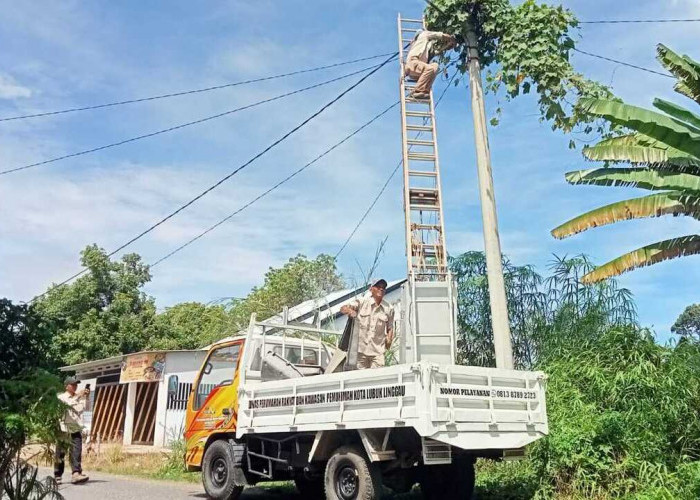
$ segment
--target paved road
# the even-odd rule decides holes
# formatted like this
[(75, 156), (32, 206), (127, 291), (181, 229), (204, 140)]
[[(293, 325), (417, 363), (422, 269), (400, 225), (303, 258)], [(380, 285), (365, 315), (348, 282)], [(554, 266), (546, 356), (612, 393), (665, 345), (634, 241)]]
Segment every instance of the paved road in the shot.
[[(135, 499), (166, 500), (203, 499), (207, 498), (201, 485), (197, 484), (181, 482), (158, 481), (122, 476), (117, 476), (89, 471), (90, 480), (82, 485), (74, 485), (67, 483), (60, 486), (60, 491), (66, 500), (131, 500)], [(301, 500), (301, 496), (281, 491), (265, 490), (258, 488), (248, 488), (244, 492), (240, 500)], [(41, 468), (41, 478), (52, 472), (48, 469)], [(68, 480), (69, 474), (65, 474), (64, 480)]]

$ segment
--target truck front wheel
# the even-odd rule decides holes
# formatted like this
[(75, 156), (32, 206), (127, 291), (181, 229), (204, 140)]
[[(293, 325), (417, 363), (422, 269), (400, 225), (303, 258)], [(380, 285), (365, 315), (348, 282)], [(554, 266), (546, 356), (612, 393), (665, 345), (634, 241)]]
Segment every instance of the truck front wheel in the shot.
[(343, 446), (336, 451), (327, 463), (324, 481), (327, 500), (371, 500), (380, 499), (382, 495), (382, 487), (381, 474), (375, 465), (370, 462), (361, 448), (357, 446)]
[(244, 488), (242, 485), (236, 485), (234, 478), (234, 452), (231, 446), (227, 441), (222, 439), (214, 442), (209, 446), (203, 458), (202, 477), (204, 488), (209, 498), (216, 500), (237, 500)]

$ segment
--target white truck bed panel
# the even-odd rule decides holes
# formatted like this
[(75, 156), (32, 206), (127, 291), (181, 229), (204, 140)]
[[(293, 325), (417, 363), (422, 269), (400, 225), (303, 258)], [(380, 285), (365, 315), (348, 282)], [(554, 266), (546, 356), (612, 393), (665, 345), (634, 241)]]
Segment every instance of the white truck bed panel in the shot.
[(394, 427), (413, 427), (420, 436), (431, 438), (468, 450), (519, 448), (548, 433), (545, 403), (545, 376), (540, 372), (532, 372), (461, 366), (444, 366), (421, 362), (373, 369), (249, 384), (240, 390), (237, 435), (292, 432), (344, 429), (370, 429)]

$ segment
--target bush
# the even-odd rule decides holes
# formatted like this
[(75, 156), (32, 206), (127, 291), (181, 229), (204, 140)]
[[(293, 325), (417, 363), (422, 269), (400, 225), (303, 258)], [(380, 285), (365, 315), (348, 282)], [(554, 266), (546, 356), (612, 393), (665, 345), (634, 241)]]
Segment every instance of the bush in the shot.
[[(579, 338), (567, 345), (560, 345), (556, 356), (551, 356), (541, 367), (550, 377), (547, 391), (550, 435), (530, 446), (528, 461), (522, 465), (500, 464), (482, 468), (479, 484), (486, 491), (482, 498), (549, 498), (562, 495), (566, 498), (611, 498), (697, 500), (700, 496), (700, 425), (697, 414), (700, 403), (700, 346), (685, 341), (674, 347), (657, 345), (648, 331), (633, 327), (612, 326), (588, 342)], [(510, 483), (511, 489), (497, 486)]]

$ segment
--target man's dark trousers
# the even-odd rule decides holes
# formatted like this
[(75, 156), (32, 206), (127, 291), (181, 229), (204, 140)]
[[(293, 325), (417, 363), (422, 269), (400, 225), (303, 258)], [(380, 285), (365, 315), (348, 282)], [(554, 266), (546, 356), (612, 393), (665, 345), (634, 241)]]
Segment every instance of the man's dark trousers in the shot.
[[(71, 468), (73, 473), (82, 473), (81, 461), (82, 453), (82, 436), (81, 432), (70, 433), (70, 452), (69, 456)], [(54, 466), (54, 476), (57, 478), (62, 477), (64, 471), (66, 450), (64, 444), (58, 444), (56, 448)]]

